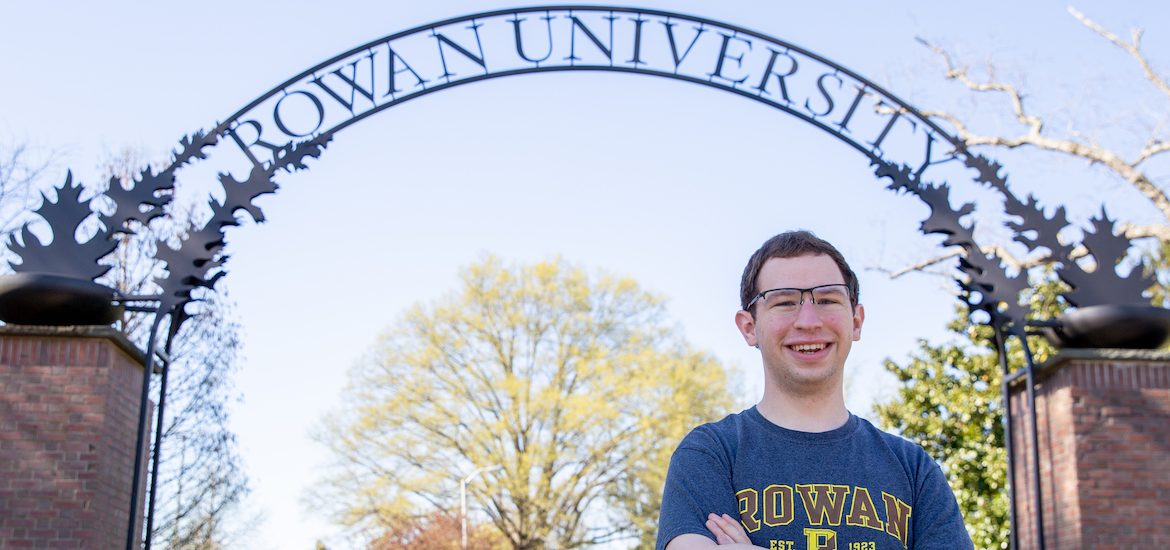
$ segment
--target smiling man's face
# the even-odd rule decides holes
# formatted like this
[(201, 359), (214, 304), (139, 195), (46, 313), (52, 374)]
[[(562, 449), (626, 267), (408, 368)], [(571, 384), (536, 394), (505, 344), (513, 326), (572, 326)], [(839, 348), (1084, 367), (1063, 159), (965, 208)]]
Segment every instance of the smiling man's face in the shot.
[[(760, 348), (764, 364), (766, 382), (788, 393), (815, 393), (842, 386), (844, 365), (853, 341), (859, 340), (865, 311), (862, 306), (846, 307), (837, 312), (816, 307), (806, 292), (803, 305), (794, 313), (785, 314), (756, 305), (754, 316), (745, 311), (737, 312), (736, 322), (747, 343)], [(817, 254), (785, 258), (771, 258), (764, 263), (759, 272), (757, 291), (778, 288), (808, 288), (845, 282), (841, 271), (829, 256)]]

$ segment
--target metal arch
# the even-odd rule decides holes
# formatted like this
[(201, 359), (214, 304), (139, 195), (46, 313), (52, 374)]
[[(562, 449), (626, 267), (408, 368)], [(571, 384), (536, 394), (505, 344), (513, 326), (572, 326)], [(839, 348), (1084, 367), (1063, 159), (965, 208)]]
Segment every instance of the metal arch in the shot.
[[(189, 233), (177, 251), (160, 242), (155, 258), (167, 265), (169, 276), (157, 280), (161, 289), (147, 357), (154, 357), (156, 333), (163, 316), (172, 317), (166, 350), (186, 317), (185, 307), (197, 286), (212, 289), (223, 274), (223, 229), (239, 224), (235, 212), (245, 209), (255, 221), (263, 221), (263, 212), (251, 202), (259, 195), (276, 192), (276, 172), (306, 169), (305, 160), (319, 157), (336, 132), (396, 105), (449, 88), (490, 79), (529, 74), (582, 71), (639, 74), (688, 82), (736, 94), (785, 112), (828, 133), (868, 158), (878, 179), (889, 178), (888, 190), (915, 195), (932, 210), (920, 228), (923, 233), (945, 235), (944, 246), (960, 246), (967, 254), (959, 263), (958, 284), (971, 311), (983, 311), (994, 328), (1004, 376), (1004, 407), (1011, 408), (1008, 383), (1027, 374), (1037, 535), (1041, 548), (1044, 543), (1034, 399), (1033, 364), (1024, 329), (1030, 312), (1017, 298), (1028, 285), (1026, 273), (1009, 276), (998, 257), (982, 253), (974, 238), (974, 221), (961, 221), (974, 210), (974, 204), (951, 205), (948, 183), (923, 179), (928, 167), (957, 160), (975, 173), (971, 180), (1003, 195), (1005, 213), (1023, 222), (1008, 222), (1016, 241), (1033, 250), (1045, 247), (1058, 265), (1057, 274), (1074, 289), (1065, 298), (1079, 307), (1107, 303), (1138, 303), (1148, 280), (1135, 274), (1122, 278), (1109, 268), (1086, 272), (1072, 260), (1073, 243), (1060, 243), (1056, 233), (1070, 225), (1061, 208), (1050, 217), (1032, 196), (1023, 202), (1010, 191), (1000, 165), (969, 150), (964, 143), (902, 99), (847, 68), (799, 46), (745, 28), (709, 19), (669, 11), (598, 5), (552, 5), (490, 11), (450, 18), (381, 37), (332, 57), (291, 78), (257, 98), (207, 132), (199, 131), (182, 138), (169, 166), (156, 174), (148, 168), (141, 171), (127, 189), (114, 179), (105, 195), (117, 204), (114, 214), (94, 212), (68, 177), (55, 204), (47, 200), (36, 213), (50, 222), (54, 235), (71, 235), (75, 225), (93, 213), (107, 228), (83, 245), (60, 238), (46, 246), (24, 229), (22, 244), (13, 239), (7, 245), (24, 260), (14, 269), (92, 280), (102, 258), (113, 250), (112, 238), (162, 215), (175, 185), (175, 173), (189, 163), (207, 158), (206, 148), (218, 146), (220, 139), (230, 134), (253, 165), (244, 178), (220, 173), (226, 197), (223, 204), (210, 200), (213, 215), (203, 228)], [(696, 41), (705, 26), (778, 46), (793, 63), (789, 77), (797, 71), (796, 54), (832, 70), (817, 77), (818, 88), (831, 105), (819, 115), (805, 101), (804, 112), (783, 92), (784, 102), (764, 97), (766, 84), (774, 74), (770, 64), (758, 88), (734, 85), (748, 79), (733, 80), (720, 73), (730, 35), (725, 37), (714, 73), (680, 74), (671, 20), (697, 24)], [(393, 61), (391, 41), (426, 33), (470, 21), (480, 50), (482, 73), (451, 80), (443, 57), (444, 75), (432, 85), (380, 102), (373, 98), (373, 51), (385, 44)], [(610, 64), (539, 64), (518, 53), (534, 65), (488, 71), (476, 21), (512, 15), (519, 47), (520, 15), (544, 13), (549, 27), (549, 56), (553, 50), (550, 13), (567, 11), (572, 34), (579, 24), (605, 53)], [(319, 132), (326, 114), (314, 95), (320, 119), (315, 129), (301, 134), (285, 131), (290, 140), (281, 144), (264, 142), (274, 157), (261, 163), (248, 148), (260, 144), (261, 129), (256, 120), (257, 140), (246, 146), (235, 132), (244, 117), (274, 97), (312, 81), (349, 110), (349, 116)], [(643, 15), (666, 19), (675, 71), (639, 67), (637, 49), (631, 66), (614, 65), (614, 14), (635, 14), (639, 34)], [(321, 83), (318, 73), (370, 51), (372, 108), (355, 113), (356, 95), (347, 103)], [(881, 144), (896, 120), (904, 114), (927, 138), (925, 161), (917, 168), (887, 159)], [(1083, 243), (1099, 265), (1118, 265), (1129, 248), (1129, 240), (1115, 233), (1116, 224), (1102, 211)], [(846, 135), (846, 128), (863, 96), (870, 96), (892, 117), (870, 149)], [(858, 91), (838, 130), (828, 123), (829, 114), (837, 112), (820, 79), (831, 75), (843, 87), (842, 74)], [(574, 17), (573, 13), (610, 14), (610, 51)], [(1026, 367), (1009, 374), (1004, 347), (1008, 336), (1016, 336), (1024, 347)], [(1008, 461), (1014, 543), (1016, 481), (1010, 453)], [(937, 138), (950, 147), (935, 160), (930, 149)], [(164, 368), (158, 412), (160, 428), (167, 381)], [(132, 499), (127, 548), (131, 548), (136, 492)], [(142, 407), (146, 404), (151, 368), (144, 370)], [(153, 483), (159, 450), (156, 439), (150, 499), (153, 511)], [(1008, 446), (1011, 442), (1010, 408), (1004, 422)], [(144, 436), (144, 408), (140, 411), (139, 436)], [(142, 460), (140, 443), (134, 473), (137, 477)], [(147, 518), (146, 548), (150, 546), (151, 518)], [(360, 90), (355, 80), (350, 82), (353, 92)], [(715, 76), (734, 84), (717, 83)]]
[(700, 85), (739, 95), (777, 109), (798, 118), (828, 133), (874, 161), (882, 158), (871, 151), (848, 139), (840, 133), (833, 130), (826, 124), (795, 109), (774, 101), (770, 101), (741, 89), (734, 89), (706, 80), (686, 75), (626, 67), (615, 67), (596, 65), (579, 65), (575, 66), (539, 67), (498, 72), (461, 79), (455, 82), (440, 84), (380, 106), (355, 117), (332, 128), (333, 132), (341, 130), (369, 116), (419, 97), (466, 84), (510, 76), (558, 72), (600, 72), (629, 73), (666, 78)]
[[(235, 211), (245, 210), (257, 221), (263, 221), (263, 212), (251, 201), (260, 195), (275, 192), (277, 187), (274, 178), (277, 171), (306, 169), (304, 159), (318, 157), (335, 133), (361, 120), (411, 99), (449, 88), (495, 78), (549, 72), (592, 71), (639, 74), (688, 82), (732, 93), (761, 103), (791, 115), (830, 134), (867, 157), (879, 177), (892, 176), (891, 190), (909, 192), (918, 196), (934, 209), (941, 207), (943, 214), (954, 214), (954, 226), (958, 226), (959, 211), (950, 212), (949, 204), (934, 204), (918, 189), (927, 183), (918, 180), (929, 166), (958, 160), (978, 171), (985, 181), (997, 176), (998, 166), (980, 157), (969, 153), (963, 143), (908, 103), (850, 69), (799, 46), (752, 30), (706, 18), (668, 11), (612, 6), (552, 5), (490, 11), (451, 18), (387, 35), (342, 52), (292, 77), (253, 100), (208, 132), (198, 131), (182, 139), (171, 163), (156, 175), (145, 169), (130, 190), (123, 190), (117, 182), (112, 182), (106, 196), (121, 198), (126, 202), (142, 200), (141, 204), (151, 206), (153, 215), (160, 215), (165, 201), (157, 204), (149, 202), (152, 193), (143, 193), (138, 187), (162, 191), (164, 199), (170, 197), (164, 193), (174, 187), (177, 173), (183, 166), (208, 157), (204, 149), (211, 147), (218, 152), (221, 139), (230, 134), (253, 165), (252, 173), (240, 179), (230, 174), (220, 174), (220, 182), (227, 196), (223, 205), (211, 200), (212, 220), (202, 229), (194, 233), (178, 252), (160, 244), (156, 257), (167, 264), (170, 275), (158, 281), (163, 285), (162, 309), (182, 308), (191, 301), (190, 291), (201, 286), (211, 288), (223, 274), (221, 257), (223, 228), (240, 224), (235, 218)], [(670, 45), (675, 47), (671, 21), (685, 22), (697, 25), (694, 41), (708, 28), (723, 35), (724, 41), (714, 73), (705, 73), (707, 78), (678, 72), (687, 52), (680, 58), (674, 53), (674, 72), (639, 67), (639, 58), (635, 51), (632, 67), (613, 64), (615, 30), (611, 27), (609, 37), (612, 50), (606, 52), (611, 64), (557, 64), (542, 66), (521, 54), (524, 60), (536, 65), (489, 72), (486, 62), (480, 58), (484, 73), (452, 79), (448, 78), (445, 59), (443, 77), (446, 81), (427, 86), (419, 79), (422, 90), (412, 90), (383, 103), (373, 99), (373, 52), (370, 59), (372, 108), (356, 112), (353, 93), (360, 87), (351, 80), (351, 104), (341, 103), (348, 108), (349, 116), (340, 115), (341, 120), (319, 132), (325, 113), (318, 102), (319, 122), (312, 132), (296, 135), (311, 138), (303, 141), (292, 139), (280, 145), (262, 142), (258, 123), (256, 141), (246, 146), (235, 133), (242, 118), (279, 94), (288, 94), (291, 87), (315, 82), (323, 89), (320, 79), (329, 73), (315, 79), (309, 79), (338, 63), (385, 45), (390, 51), (391, 61), (395, 54), (390, 42), (401, 38), (423, 36), (429, 30), (432, 36), (442, 37), (435, 30), (470, 21), (483, 57), (483, 48), (479, 41), (477, 21), (511, 15), (518, 36), (520, 31), (520, 14), (544, 14), (549, 30), (549, 53), (553, 51), (551, 16), (553, 12), (567, 12), (570, 19), (570, 42), (575, 36), (577, 20), (575, 14), (608, 14), (612, 24), (614, 13), (635, 14), (640, 30), (643, 15), (661, 18), (669, 33)], [(722, 31), (764, 41), (774, 57), (781, 53), (792, 61), (792, 68), (781, 79), (797, 72), (797, 60), (790, 53), (798, 54), (803, 62), (814, 61), (821, 64), (817, 70), (832, 69), (818, 76), (818, 88), (830, 105), (822, 114), (813, 113), (806, 96), (804, 106), (808, 113), (802, 111), (797, 103), (789, 100), (786, 89), (781, 89), (784, 100), (765, 98), (766, 88), (774, 74), (771, 64), (765, 69), (759, 87), (738, 87), (747, 77), (729, 85), (715, 81), (715, 77), (730, 81), (728, 77), (718, 74), (723, 61), (729, 36)], [(916, 171), (886, 159), (881, 146), (891, 127), (903, 114), (909, 118), (916, 133), (920, 124), (927, 139), (925, 159)], [(850, 138), (847, 127), (864, 95), (877, 99), (877, 104), (889, 109), (889, 123), (868, 148), (860, 143), (861, 137)], [(846, 84), (839, 75), (850, 78), (849, 84), (857, 87), (857, 94), (843, 120), (837, 123), (839, 130), (817, 117), (836, 117), (839, 112), (825, 89), (820, 87), (820, 79), (830, 75), (838, 80), (839, 90)], [(133, 221), (145, 223), (145, 218), (134, 214), (137, 209), (120, 206), (114, 218), (102, 221), (112, 228), (110, 235), (131, 231), (126, 223)], [(259, 161), (248, 148), (264, 143), (272, 149), (273, 160)], [(931, 146), (937, 138), (951, 147), (939, 159), (932, 158)], [(972, 251), (978, 249), (973, 240), (973, 231), (963, 231), (966, 238), (957, 243)], [(964, 270), (967, 276), (989, 275), (984, 262), (976, 268)], [(1005, 184), (991, 186), (1004, 194), (1010, 193)], [(977, 288), (985, 290), (997, 286), (989, 283)], [(117, 213), (132, 213), (119, 220)], [(27, 261), (25, 250), (16, 250)], [(442, 56), (443, 48), (440, 42), (437, 53)], [(74, 205), (86, 211), (89, 205)], [(384, 95), (396, 94), (391, 80), (391, 92)], [(516, 45), (519, 51), (520, 45), (518, 37)], [(33, 249), (32, 253), (46, 253)], [(91, 260), (96, 264), (100, 256)], [(179, 315), (180, 324), (185, 317)], [(285, 137), (294, 137), (286, 132)], [(1022, 202), (1009, 200), (1013, 204)]]
[[(895, 104), (898, 111), (909, 114), (951, 145), (957, 154), (968, 155), (967, 150), (963, 142), (923, 115), (912, 105), (848, 68), (800, 46), (753, 30), (707, 18), (676, 12), (628, 7), (599, 5), (552, 5), (495, 10), (456, 17), (418, 26), (373, 40), (336, 55), (286, 80), (237, 111), (216, 126), (212, 132), (219, 136), (235, 121), (253, 109), (295, 84), (341, 61), (394, 40), (454, 24), (501, 16), (562, 11), (624, 13), (681, 19), (728, 30), (774, 43), (831, 67), (836, 71), (864, 84), (866, 88)], [(668, 78), (706, 86), (743, 96), (795, 116), (831, 134), (873, 160), (880, 158), (814, 118), (778, 102), (770, 101), (741, 89), (720, 85), (711, 81), (663, 71), (605, 65), (578, 65), (571, 66), (534, 67), (516, 70), (493, 72), (435, 85), (380, 105), (331, 128), (330, 132), (335, 133), (361, 120), (414, 98), (461, 85), (501, 77), (548, 72), (594, 71), (640, 74)]]
[[(486, 63), (481, 64), (485, 72), (429, 85), (383, 102), (372, 100), (373, 108), (355, 112), (356, 101), (348, 106), (349, 116), (320, 132), (320, 123), (312, 132), (297, 135), (312, 138), (302, 141), (292, 139), (273, 149), (273, 160), (260, 161), (248, 150), (260, 141), (245, 145), (233, 134), (240, 148), (254, 164), (252, 173), (239, 181), (230, 174), (221, 174), (220, 179), (228, 198), (222, 206), (212, 201), (213, 219), (199, 234), (200, 243), (175, 252), (160, 246), (159, 258), (166, 262), (172, 274), (164, 283), (171, 283), (164, 293), (164, 310), (171, 306), (181, 308), (190, 301), (190, 291), (198, 286), (212, 287), (223, 273), (220, 262), (213, 260), (223, 246), (222, 239), (216, 239), (225, 227), (238, 224), (232, 213), (245, 209), (256, 221), (263, 221), (263, 213), (251, 201), (260, 195), (274, 192), (277, 187), (273, 178), (278, 170), (307, 169), (302, 160), (319, 156), (334, 134), (361, 120), (415, 98), (462, 85), (501, 77), (550, 72), (589, 71), (640, 74), (688, 82), (735, 94), (785, 112), (830, 134), (868, 158), (880, 178), (901, 170), (908, 182), (894, 181), (890, 189), (910, 192), (934, 207), (916, 188), (925, 183), (917, 180), (928, 166), (958, 160), (982, 174), (997, 174), (998, 166), (968, 151), (963, 143), (908, 103), (850, 69), (797, 45), (752, 30), (706, 18), (667, 11), (614, 6), (554, 5), (495, 10), (451, 18), (387, 35), (342, 52), (288, 79), (250, 102), (208, 132), (199, 131), (181, 140), (173, 162), (160, 173), (172, 179), (184, 165), (208, 158), (203, 148), (217, 148), (222, 138), (234, 132), (244, 117), (278, 95), (299, 92), (294, 87), (299, 84), (307, 87), (324, 70), (384, 45), (395, 55), (390, 45), (393, 40), (424, 35), (429, 30), (434, 37), (437, 29), (471, 21), (479, 47), (478, 21), (510, 15), (519, 33), (519, 16), (525, 14), (544, 14), (548, 22), (553, 12), (566, 12), (569, 19), (581, 14), (635, 14), (640, 22), (643, 15), (663, 18), (668, 26), (671, 21), (697, 24), (695, 39), (708, 28), (762, 40), (783, 50), (785, 57), (791, 52), (823, 65), (820, 69), (831, 69), (833, 76), (843, 75), (851, 79), (850, 84), (858, 86), (856, 99), (846, 115), (847, 122), (864, 95), (876, 97), (878, 105), (887, 106), (891, 115), (889, 123), (870, 149), (846, 135), (845, 122), (838, 123), (840, 131), (818, 117), (836, 116), (836, 105), (831, 105), (824, 114), (805, 113), (785, 95), (785, 101), (765, 98), (763, 88), (774, 74), (767, 68), (757, 94), (744, 87), (716, 83), (714, 72), (703, 78), (678, 72), (681, 59), (676, 57), (674, 71), (614, 65), (612, 56), (616, 49), (609, 53), (610, 64), (535, 65), (489, 72)], [(885, 159), (880, 146), (893, 123), (904, 114), (910, 118), (916, 132), (921, 124), (928, 141), (924, 161), (917, 171)], [(931, 145), (937, 138), (951, 147), (938, 159), (932, 159)], [(961, 244), (970, 251), (979, 249), (972, 240)], [(1010, 193), (1004, 185), (990, 185), (1002, 193)], [(966, 270), (967, 275), (983, 275), (983, 271)], [(796, 72), (796, 58), (791, 58), (794, 66), (788, 76)], [(550, 25), (549, 52), (553, 50)], [(351, 81), (351, 94), (359, 88)], [(615, 31), (610, 28), (611, 48)], [(569, 33), (576, 32), (571, 23)], [(829, 94), (821, 88), (826, 100)], [(318, 113), (324, 112), (318, 102)], [(441, 43), (437, 51), (442, 55)]]

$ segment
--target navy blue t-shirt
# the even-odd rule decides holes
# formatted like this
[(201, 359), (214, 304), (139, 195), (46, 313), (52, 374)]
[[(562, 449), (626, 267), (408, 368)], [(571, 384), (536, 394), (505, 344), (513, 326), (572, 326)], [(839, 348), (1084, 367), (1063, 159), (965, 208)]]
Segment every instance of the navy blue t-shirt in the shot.
[(939, 466), (916, 444), (880, 430), (864, 419), (851, 415), (845, 425), (829, 432), (809, 433), (789, 430), (769, 422), (754, 407), (694, 429), (684, 438), (672, 456), (663, 494), (657, 543), (658, 550), (679, 535), (691, 533), (714, 538), (705, 525), (709, 512), (739, 517), (754, 546), (783, 550), (827, 549), (848, 550), (959, 550), (973, 547), (952, 492)]

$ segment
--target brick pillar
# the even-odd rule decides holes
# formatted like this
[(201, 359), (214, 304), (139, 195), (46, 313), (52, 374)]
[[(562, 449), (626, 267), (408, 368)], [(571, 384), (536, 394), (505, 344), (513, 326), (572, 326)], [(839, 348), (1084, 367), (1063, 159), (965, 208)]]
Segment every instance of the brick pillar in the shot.
[[(121, 549), (125, 548), (144, 355), (121, 335), (108, 327), (26, 327), (0, 326), (0, 549), (39, 548)], [(144, 482), (139, 488), (139, 503), (143, 502)]]
[[(1170, 427), (1170, 353), (1132, 350), (1068, 350), (1062, 352), (1037, 369), (1036, 405), (1039, 434), (1040, 474), (1045, 543), (1048, 550), (1091, 548), (1098, 549), (1160, 548), (1170, 545)], [(1036, 549), (1032, 458), (1025, 386), (1022, 379), (1012, 389), (1013, 458), (1016, 482), (1017, 530), (1021, 549)]]

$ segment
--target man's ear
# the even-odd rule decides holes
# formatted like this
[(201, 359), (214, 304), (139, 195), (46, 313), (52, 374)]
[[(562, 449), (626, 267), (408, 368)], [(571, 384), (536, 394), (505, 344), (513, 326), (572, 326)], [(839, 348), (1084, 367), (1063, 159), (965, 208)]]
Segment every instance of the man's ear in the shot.
[(749, 311), (739, 310), (735, 316), (735, 322), (745, 341), (748, 345), (754, 347), (759, 345), (754, 331), (755, 319)]
[(859, 304), (854, 308), (853, 319), (853, 341), (859, 341), (861, 337), (861, 331), (865, 316), (864, 305)]

